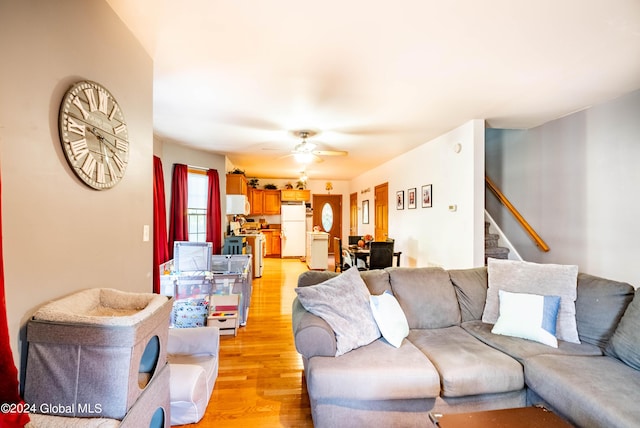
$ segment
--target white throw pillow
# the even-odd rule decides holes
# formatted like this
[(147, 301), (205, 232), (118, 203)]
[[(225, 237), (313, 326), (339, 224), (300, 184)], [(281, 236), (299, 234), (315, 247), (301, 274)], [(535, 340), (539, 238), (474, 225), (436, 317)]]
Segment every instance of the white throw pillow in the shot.
[(560, 301), (560, 296), (546, 296), (522, 293), (511, 293), (499, 289), (500, 315), (491, 332), (495, 334), (518, 337), (539, 342), (557, 349), (556, 325)]
[(542, 295), (559, 296), (561, 300), (556, 329), (556, 335), (558, 339), (574, 343), (580, 343), (577, 330), (575, 303), (577, 296), (577, 281), (578, 267), (574, 265), (540, 264), (521, 261), (503, 260), (488, 258), (488, 288), (482, 322), (493, 324), (497, 321), (499, 314), (499, 304), (498, 291), (502, 290), (519, 293), (528, 293)]
[(380, 332), (373, 316), (369, 302), (370, 293), (357, 268), (353, 267), (343, 273), (317, 285), (295, 288), (299, 301), (305, 309), (315, 315), (324, 319), (335, 332), (337, 345), (336, 357), (364, 345), (369, 344), (380, 337)]
[(370, 304), (374, 318), (383, 337), (392, 345), (397, 348), (401, 345), (404, 338), (408, 336), (409, 332), (409, 326), (405, 315), (400, 305), (397, 300), (390, 291), (386, 290), (383, 294), (370, 296)]

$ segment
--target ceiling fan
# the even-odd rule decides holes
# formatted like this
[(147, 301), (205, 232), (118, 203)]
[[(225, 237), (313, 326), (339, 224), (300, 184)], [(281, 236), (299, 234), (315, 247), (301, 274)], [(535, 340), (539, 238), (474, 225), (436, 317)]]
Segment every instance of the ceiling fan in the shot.
[(321, 156), (346, 156), (349, 152), (340, 150), (315, 150), (317, 146), (314, 143), (307, 141), (307, 138), (317, 135), (317, 131), (307, 130), (297, 130), (290, 132), (295, 136), (302, 139), (300, 143), (296, 145), (292, 151), (293, 156), (298, 162), (302, 163), (321, 162), (322, 160)]

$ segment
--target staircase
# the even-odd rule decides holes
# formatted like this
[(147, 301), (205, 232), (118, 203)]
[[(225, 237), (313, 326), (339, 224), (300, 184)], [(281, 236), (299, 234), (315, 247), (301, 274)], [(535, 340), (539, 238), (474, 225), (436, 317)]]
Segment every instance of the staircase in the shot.
[(490, 233), (489, 229), (490, 227), (490, 223), (485, 221), (485, 266), (489, 257), (499, 259), (507, 259), (509, 254), (510, 249), (498, 246), (499, 235)]

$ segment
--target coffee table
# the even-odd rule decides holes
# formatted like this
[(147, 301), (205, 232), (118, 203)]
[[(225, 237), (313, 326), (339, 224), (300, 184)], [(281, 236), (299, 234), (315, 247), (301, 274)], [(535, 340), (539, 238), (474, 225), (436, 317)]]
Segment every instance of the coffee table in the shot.
[(506, 409), (453, 414), (444, 414), (431, 413), (430, 417), (435, 426), (442, 428), (568, 428), (573, 426), (554, 413), (543, 407), (525, 407), (519, 408)]

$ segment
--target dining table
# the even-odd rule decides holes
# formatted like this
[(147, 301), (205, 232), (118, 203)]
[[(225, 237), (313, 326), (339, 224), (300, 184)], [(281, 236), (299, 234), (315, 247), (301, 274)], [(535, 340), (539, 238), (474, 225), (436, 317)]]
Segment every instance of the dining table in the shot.
[[(354, 245), (350, 245), (345, 249), (357, 260), (363, 260), (366, 266), (368, 267), (368, 261), (370, 254), (370, 249), (365, 247), (365, 248)], [(400, 267), (400, 262), (402, 251), (394, 251), (393, 255), (396, 260), (396, 266)]]

